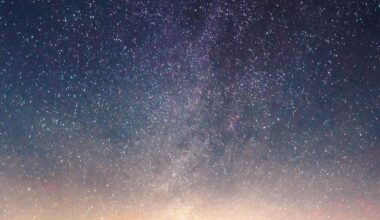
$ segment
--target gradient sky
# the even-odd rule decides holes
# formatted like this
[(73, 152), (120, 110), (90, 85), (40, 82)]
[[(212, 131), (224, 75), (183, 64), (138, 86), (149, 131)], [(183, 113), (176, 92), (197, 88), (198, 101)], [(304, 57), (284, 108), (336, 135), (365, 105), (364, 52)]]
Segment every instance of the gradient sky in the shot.
[(1, 0), (0, 8), (0, 219), (8, 220), (51, 219), (155, 219), (159, 220), (212, 219), (218, 220), (309, 219), (380, 219), (380, 2), (376, 0), (317, 1), (311, 0), (298, 1), (244, 0), (229, 1), (167, 0), (136, 1), (130, 0), (91, 1), (65, 0)]

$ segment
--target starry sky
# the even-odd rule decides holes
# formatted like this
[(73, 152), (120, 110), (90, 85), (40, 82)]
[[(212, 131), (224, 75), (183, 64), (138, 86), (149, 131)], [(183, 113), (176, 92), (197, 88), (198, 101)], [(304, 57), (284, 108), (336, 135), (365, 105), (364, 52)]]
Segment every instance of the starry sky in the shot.
[(0, 0), (0, 220), (11, 220), (91, 220), (139, 220), (143, 219), (174, 220), (360, 219), (373, 220), (380, 218), (380, 2), (376, 0), (319, 1), (315, 0), (292, 1), (280, 0), (107, 0)]

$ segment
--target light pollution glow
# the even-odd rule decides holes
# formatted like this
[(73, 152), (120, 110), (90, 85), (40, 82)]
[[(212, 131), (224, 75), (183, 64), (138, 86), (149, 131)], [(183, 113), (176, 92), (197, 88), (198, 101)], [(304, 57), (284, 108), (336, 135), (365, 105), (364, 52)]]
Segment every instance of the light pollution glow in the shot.
[(124, 200), (122, 194), (111, 198), (106, 196), (101, 192), (89, 192), (82, 188), (71, 189), (63, 187), (38, 184), (28, 186), (2, 178), (0, 182), (2, 186), (2, 199), (1, 203), (2, 211), (1, 219), (14, 220), (52, 220), (70, 219), (75, 220), (144, 220), (148, 219), (165, 220), (271, 220), (300, 220), (304, 219), (317, 220), (323, 219), (344, 220), (348, 219), (355, 220), (375, 220), (380, 216), (379, 209), (374, 201), (354, 199), (343, 199), (324, 204), (318, 196), (307, 198), (303, 201), (290, 200), (274, 201), (251, 189), (237, 189), (230, 195), (219, 196), (202, 190), (195, 189), (179, 196), (174, 197), (161, 187), (150, 189), (152, 193), (145, 194), (131, 193), (126, 194)]

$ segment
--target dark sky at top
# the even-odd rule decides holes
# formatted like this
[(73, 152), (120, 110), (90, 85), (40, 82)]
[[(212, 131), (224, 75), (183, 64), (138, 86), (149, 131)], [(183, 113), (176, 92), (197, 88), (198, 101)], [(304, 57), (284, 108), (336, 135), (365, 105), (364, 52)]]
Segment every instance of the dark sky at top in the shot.
[[(21, 1), (1, 0), (0, 5), (0, 180), (9, 185), (2, 193), (9, 196), (13, 183), (36, 188), (46, 188), (55, 191), (78, 187), (78, 191), (85, 189), (96, 189), (107, 197), (111, 192), (150, 191), (156, 187), (149, 185), (161, 175), (169, 185), (167, 192), (169, 198), (177, 197), (198, 187), (218, 195), (234, 194), (243, 184), (253, 191), (260, 191), (267, 200), (309, 201), (311, 195), (334, 204), (337, 198), (346, 197), (379, 203), (380, 165), (380, 5), (379, 1), (268, 1), (137, 1), (127, 0), (95, 1), (25, 0)], [(147, 175), (141, 175), (137, 170), (143, 170)]]

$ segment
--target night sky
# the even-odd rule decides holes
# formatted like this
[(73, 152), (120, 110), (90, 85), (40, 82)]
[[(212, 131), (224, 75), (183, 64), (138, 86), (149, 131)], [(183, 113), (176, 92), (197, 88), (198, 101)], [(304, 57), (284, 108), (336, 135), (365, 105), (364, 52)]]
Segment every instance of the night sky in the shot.
[(380, 2), (376, 0), (305, 0), (301, 1), (279, 0), (222, 0), (216, 1), (182, 0), (91, 0), (0, 0), (0, 220), (259, 220), (349, 219), (378, 220), (380, 215)]

